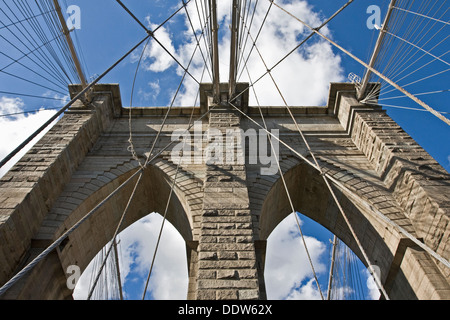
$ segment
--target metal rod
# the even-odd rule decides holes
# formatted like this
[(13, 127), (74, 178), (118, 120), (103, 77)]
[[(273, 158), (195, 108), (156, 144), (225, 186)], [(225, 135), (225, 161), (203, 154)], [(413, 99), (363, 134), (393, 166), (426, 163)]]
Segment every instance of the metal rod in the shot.
[(116, 239), (113, 239), (113, 246), (115, 259), (116, 271), (117, 278), (119, 289), (120, 301), (124, 300), (123, 295), (123, 291), (120, 273), (119, 258), (118, 254), (117, 243)]
[(214, 102), (216, 103), (220, 102), (220, 88), (219, 65), (219, 59), (218, 38), (218, 34), (217, 11), (217, 5), (216, 0), (210, 0), (211, 20), (212, 41), (213, 55), (213, 74), (214, 96)]
[(370, 68), (367, 69), (364, 77), (362, 81), (361, 86), (358, 92), (357, 98), (359, 101), (365, 98), (365, 93), (370, 77), (372, 73), (371, 68), (375, 67), (374, 66), (380, 51), (382, 47), (383, 41), (385, 37), (391, 15), (394, 9), (395, 3), (396, 5), (396, 0), (391, 0), (385, 19), (380, 31), (372, 56), (369, 63)]
[(82, 85), (83, 89), (87, 87), (88, 83), (81, 67), (80, 61), (77, 54), (69, 31), (60, 7), (58, 0), (53, 0), (54, 5), (59, 19), (62, 27), (62, 32), (64, 33), (66, 41), (69, 47), (71, 55), (75, 65), (79, 79)]
[(231, 100), (235, 92), (236, 81), (237, 65), (237, 49), (239, 25), (240, 15), (239, 0), (233, 0), (232, 14), (231, 37), (230, 65), (229, 80), (229, 96)]
[(120, 0), (116, 0), (116, 1), (133, 19), (148, 33), (146, 34), (150, 34), (150, 30), (132, 13)]
[(335, 259), (337, 243), (337, 239), (336, 235), (334, 235), (333, 242), (333, 246), (331, 262), (329, 277), (327, 295), (327, 300), (331, 300), (331, 296), (332, 284), (334, 275), (334, 271)]

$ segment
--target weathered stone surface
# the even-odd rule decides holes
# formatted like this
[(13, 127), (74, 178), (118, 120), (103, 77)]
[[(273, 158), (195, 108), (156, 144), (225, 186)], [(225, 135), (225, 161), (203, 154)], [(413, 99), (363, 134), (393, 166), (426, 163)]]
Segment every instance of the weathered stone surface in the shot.
[[(245, 165), (234, 163), (208, 165), (204, 182), (204, 188), (202, 224), (198, 249), (200, 255), (210, 252), (217, 252), (218, 262), (210, 263), (201, 260), (198, 266), (200, 270), (217, 269), (217, 280), (206, 282), (199, 280), (197, 284), (198, 291), (209, 290), (214, 287), (217, 289), (217, 299), (238, 299), (237, 290), (225, 291), (221, 288), (245, 288), (259, 293), (259, 286), (257, 278), (249, 282), (247, 277), (239, 278), (240, 272), (244, 274), (257, 274), (255, 248), (251, 240), (247, 243), (237, 241), (237, 236), (248, 236), (252, 239), (253, 231), (251, 214), (249, 210), (249, 198), (246, 183), (246, 176)], [(215, 129), (227, 128), (240, 125), (240, 119), (235, 113), (228, 109), (220, 112), (211, 112), (209, 119), (209, 127)], [(235, 139), (233, 144), (226, 147), (237, 150), (241, 147)], [(249, 251), (254, 254), (243, 255), (243, 251)], [(250, 262), (243, 260), (251, 260)]]
[[(401, 234), (396, 227), (376, 217), (373, 208), (380, 212), (448, 260), (450, 256), (450, 175), (378, 107), (370, 107), (356, 102), (353, 84), (332, 84), (328, 107), (291, 107), (292, 112), (324, 172), (352, 192), (353, 198), (335, 186), (336, 195), (367, 255), (381, 270), (381, 279), (391, 299), (450, 299), (449, 270)], [(269, 175), (262, 174), (262, 163), (245, 161), (249, 144), (244, 149), (238, 141), (247, 129), (260, 129), (229, 107), (220, 105), (200, 125), (201, 133), (192, 130), (188, 145), (199, 147), (194, 134), (203, 136), (208, 129), (223, 133), (232, 132), (234, 138), (226, 142), (223, 152), (234, 151), (235, 155), (231, 163), (214, 163), (215, 155), (193, 154), (190, 161), (183, 161), (179, 167), (169, 148), (161, 153), (145, 170), (122, 227), (127, 227), (150, 212), (165, 212), (173, 178), (177, 177), (166, 216), (185, 239), (189, 266), (188, 299), (262, 299), (266, 297), (264, 274), (266, 240), (274, 229), (292, 210), (279, 172)], [(94, 108), (87, 108), (78, 103), (0, 180), (0, 285), (6, 282), (18, 268), (28, 262), (113, 192), (140, 167), (138, 161), (130, 156), (128, 111), (133, 114), (133, 142), (139, 162), (145, 161), (150, 143), (154, 141), (167, 108), (134, 108), (130, 110), (121, 107), (119, 87), (114, 85), (98, 85)], [(109, 242), (119, 222), (134, 186), (132, 181), (110, 199), (19, 284), (1, 298), (18, 299), (34, 298), (53, 299), (70, 298), (71, 292), (66, 288), (64, 271), (70, 265), (78, 265), (83, 270), (102, 247)], [(333, 232), (361, 257), (361, 251), (329, 192), (321, 175), (289, 149), (280, 145), (280, 167), (294, 207)], [(280, 129), (280, 139), (311, 161), (309, 153), (286, 109), (279, 107), (242, 107), (261, 125), (260, 109), (269, 129)], [(174, 130), (187, 128), (192, 109), (172, 107), (154, 151), (156, 155), (169, 143)], [(208, 108), (203, 91), (201, 108), (193, 108), (197, 118)]]

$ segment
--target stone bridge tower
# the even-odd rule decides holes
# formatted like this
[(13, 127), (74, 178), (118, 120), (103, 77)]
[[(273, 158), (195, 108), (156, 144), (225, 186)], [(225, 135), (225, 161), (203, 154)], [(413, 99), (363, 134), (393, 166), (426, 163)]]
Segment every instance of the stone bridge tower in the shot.
[[(347, 83), (331, 83), (327, 107), (290, 107), (325, 173), (335, 181), (333, 188), (359, 240), (358, 245), (319, 173), (297, 155), (310, 156), (285, 108), (277, 107), (260, 107), (269, 130), (279, 129), (279, 138), (292, 148), (279, 144), (280, 168), (296, 209), (326, 227), (343, 241), (363, 260), (361, 248), (381, 270), (380, 280), (391, 299), (450, 299), (449, 269), (401, 231), (400, 227), (447, 261), (450, 256), (449, 231), (450, 175), (379, 107), (363, 105), (358, 102), (354, 85)], [(270, 165), (248, 160), (248, 145), (238, 144), (239, 139), (246, 140), (242, 133), (257, 126), (226, 103), (216, 107), (201, 122), (201, 134), (207, 136), (211, 129), (221, 133), (235, 129), (236, 137), (226, 144), (226, 150), (235, 151), (236, 158), (226, 164), (210, 161), (215, 154), (199, 161), (182, 162), (179, 169), (171, 156), (172, 146), (164, 151), (175, 129), (187, 129), (192, 108), (172, 108), (154, 152), (160, 155), (145, 169), (121, 230), (151, 212), (164, 212), (175, 175), (176, 179), (166, 217), (177, 229), (186, 241), (189, 276), (188, 299), (265, 299), (264, 270), (266, 240), (278, 223), (292, 211), (279, 172), (262, 174)], [(122, 108), (119, 85), (95, 85), (93, 102), (89, 107), (77, 102), (42, 139), (0, 180), (0, 286), (5, 283), (141, 168), (128, 151), (128, 108)], [(71, 299), (71, 291), (66, 287), (67, 266), (76, 264), (83, 270), (102, 247), (111, 240), (132, 191), (134, 182), (124, 186), (1, 297), (8, 299)], [(143, 160), (156, 136), (167, 108), (132, 108), (135, 153)], [(201, 106), (195, 108), (193, 117), (197, 118), (210, 108), (212, 85), (204, 84), (201, 90)], [(237, 106), (261, 124), (260, 109), (248, 105), (248, 97), (244, 92)], [(193, 127), (186, 145), (195, 146)], [(238, 93), (246, 90), (245, 84), (239, 84)], [(226, 84), (221, 90), (226, 94)]]

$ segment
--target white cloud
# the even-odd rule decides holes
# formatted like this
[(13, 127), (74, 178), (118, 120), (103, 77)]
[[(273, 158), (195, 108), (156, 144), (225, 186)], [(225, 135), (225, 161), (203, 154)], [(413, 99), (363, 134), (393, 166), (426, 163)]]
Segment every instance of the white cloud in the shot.
[(322, 299), (320, 294), (315, 283), (315, 279), (310, 279), (306, 284), (298, 288), (293, 288), (286, 298), (284, 299), (287, 300), (320, 300)]
[[(154, 298), (158, 300), (179, 299), (186, 299), (188, 282), (187, 263), (185, 244), (184, 240), (175, 228), (166, 220), (160, 244), (158, 249), (148, 288)], [(146, 217), (135, 223), (121, 233), (119, 237), (120, 241), (119, 245), (121, 249), (120, 262), (121, 276), (125, 290), (128, 283), (139, 281), (138, 285), (133, 287), (138, 291), (138, 295), (142, 295), (156, 245), (156, 240), (158, 236), (162, 221), (162, 216), (155, 213)], [(94, 263), (94, 259), (93, 261), (83, 274), (78, 283), (74, 293), (74, 299), (86, 299), (89, 288), (89, 282)], [(125, 297), (137, 299), (131, 296), (131, 292), (125, 292)], [(146, 299), (150, 297), (148, 292)]]
[(154, 96), (158, 96), (161, 90), (159, 82), (159, 80), (158, 80), (154, 82), (149, 82), (148, 84), (152, 91)]
[[(159, 300), (172, 299), (186, 299), (187, 293), (187, 262), (185, 244), (183, 239), (176, 229), (167, 221), (166, 221), (152, 272), (152, 276), (149, 285), (149, 290), (151, 290), (154, 297)], [(134, 224), (125, 232), (121, 234), (122, 247), (125, 248), (124, 264), (129, 265), (134, 264), (134, 271), (146, 278), (150, 267), (162, 221), (162, 216), (158, 214), (153, 214), (148, 216), (138, 223)]]
[[(20, 114), (0, 117), (0, 134), (2, 138), (0, 140), (0, 158), (3, 159), (5, 157), (26, 139), (45, 122), (54, 115), (56, 111), (42, 109), (36, 113), (24, 114)], [(25, 105), (22, 99), (18, 98), (11, 98), (2, 96), (0, 99), (0, 115), (5, 115), (23, 112)], [(4, 166), (0, 170), (0, 177), (2, 176), (40, 139), (52, 126), (51, 124), (29, 144)]]
[[(162, 46), (164, 46), (175, 58), (176, 56), (175, 49), (169, 32), (165, 27), (161, 27), (155, 34), (155, 36), (161, 44), (157, 43), (153, 38), (148, 43), (143, 58), (144, 63), (148, 58), (150, 61), (150, 63), (145, 64), (145, 68), (149, 71), (158, 72), (164, 72), (176, 63), (172, 57), (164, 50)], [(146, 17), (146, 21), (150, 29), (150, 30), (154, 30), (158, 25), (150, 23), (150, 16)]]
[(0, 111), (2, 115), (5, 114), (11, 114), (21, 112), (24, 106), (24, 105), (23, 101), (19, 98), (0, 97)]
[(364, 270), (365, 275), (367, 278), (366, 283), (368, 290), (368, 295), (370, 300), (379, 300), (379, 299), (381, 295), (380, 291), (377, 286), (374, 279), (368, 270), (366, 270), (368, 269)]
[[(310, 283), (310, 280), (313, 276), (312, 270), (296, 224), (294, 216), (290, 215), (277, 226), (268, 239), (268, 244), (266, 256), (265, 277), (266, 288), (268, 299), (296, 299), (300, 297), (307, 299), (313, 299), (320, 298), (320, 294), (315, 283)], [(325, 244), (312, 237), (305, 236), (305, 241), (312, 260), (315, 271), (317, 274), (325, 271), (326, 267), (320, 260), (326, 251)], [(307, 281), (306, 286), (301, 284)]]
[(144, 89), (141, 88), (138, 93), (140, 97), (141, 97), (143, 101), (149, 100), (155, 101), (158, 97), (161, 91), (161, 88), (160, 83), (158, 78), (157, 80), (148, 83), (148, 87)]
[[(325, 105), (330, 82), (344, 81), (343, 71), (340, 57), (333, 52), (330, 44), (318, 37), (314, 37), (293, 53), (273, 70), (272, 74), (278, 85), (285, 99), (289, 105)], [(265, 73), (267, 69), (272, 67), (310, 33), (306, 27), (279, 9), (273, 6), (257, 41), (257, 46), (267, 67), (263, 63), (257, 51), (252, 51), (247, 67), (253, 82)], [(230, 35), (228, 28), (230, 21), (230, 1), (218, 1), (218, 20), (220, 24), (220, 34), (226, 34), (220, 40), (219, 46), (220, 66), (220, 77), (222, 82), (227, 82), (229, 73)], [(184, 30), (186, 41), (175, 49), (169, 30), (163, 27), (156, 35), (161, 42), (166, 44), (169, 51), (186, 67), (196, 44), (186, 15)], [(175, 65), (172, 58), (155, 43), (152, 43), (145, 56), (148, 70), (159, 72), (164, 71)], [(259, 100), (262, 105), (285, 105), (270, 77), (267, 75), (254, 86)], [(294, 2), (282, 1), (279, 4), (314, 27), (320, 25), (322, 21), (319, 13), (313, 11), (306, 1), (298, 1)], [(192, 106), (198, 89), (198, 84), (187, 76), (182, 89), (177, 98), (176, 105)], [(254, 39), (264, 19), (269, 3), (262, 2), (258, 5), (250, 31)], [(199, 81), (203, 68), (203, 56), (198, 52), (189, 71)], [(201, 28), (195, 6), (188, 6), (189, 13), (197, 33)], [(240, 67), (240, 82), (250, 82), (242, 60)], [(252, 47), (252, 40), (250, 36), (242, 56), (247, 57)], [(330, 30), (325, 26), (321, 31), (330, 36)], [(257, 104), (251, 92), (250, 97), (250, 104)], [(209, 54), (203, 44), (202, 49), (205, 56)], [(184, 71), (178, 67), (177, 71), (178, 75), (182, 75)], [(202, 81), (207, 82), (212, 80), (207, 77)]]
[[(272, 75), (288, 105), (320, 105), (326, 102), (330, 82), (343, 80), (340, 57), (334, 54), (329, 43), (314, 37), (298, 49), (271, 71)], [(277, 8), (272, 8), (257, 42), (258, 50), (254, 49), (248, 64), (248, 69), (253, 82), (265, 73), (267, 68), (271, 68), (296, 46), (300, 42), (311, 32), (299, 22)], [(285, 105), (270, 76), (266, 75), (262, 80), (255, 85), (258, 97), (262, 105)], [(321, 22), (318, 13), (314, 12), (305, 0), (291, 3), (282, 2), (278, 4), (313, 26), (318, 26)], [(257, 11), (251, 34), (254, 39), (266, 12), (265, 7)], [(241, 81), (248, 81), (247, 72), (244, 72)], [(326, 26), (321, 32), (328, 33)], [(250, 42), (247, 48), (251, 50)]]
[[(70, 94), (63, 95), (58, 93), (56, 93), (49, 91), (47, 91), (41, 95), (44, 97), (48, 97), (54, 99), (56, 99), (53, 104), (54, 106), (58, 106), (67, 104), (70, 100)], [(48, 103), (48, 101), (45, 102)], [(55, 101), (58, 100), (60, 101)]]

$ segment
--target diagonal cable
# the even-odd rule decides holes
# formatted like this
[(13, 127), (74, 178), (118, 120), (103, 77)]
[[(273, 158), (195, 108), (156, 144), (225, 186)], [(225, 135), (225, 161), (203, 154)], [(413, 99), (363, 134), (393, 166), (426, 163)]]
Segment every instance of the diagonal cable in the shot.
[(425, 18), (429, 19), (442, 23), (446, 25), (450, 25), (450, 23), (449, 21), (445, 21), (438, 19), (437, 19), (433, 17), (409, 10), (402, 8), (398, 7), (394, 7), (395, 9), (409, 13), (415, 15)]
[[(70, 78), (65, 71), (63, 65), (59, 64), (61, 70), (59, 71), (51, 60), (45, 56), (43, 50), (38, 50), (32, 54), (39, 62), (36, 61), (29, 56), (27, 57), (46, 73), (57, 79), (62, 83), (66, 83), (68, 79), (70, 83)], [(17, 30), (23, 38), (22, 40), (13, 30), (13, 28), (6, 27), (10, 34), (30, 52), (34, 51), (30, 47), (30, 46), (35, 49), (38, 44), (35, 38), (25, 26), (21, 23), (17, 25), (14, 23), (14, 30)], [(33, 29), (33, 20), (26, 20), (36, 33), (37, 37), (43, 43), (50, 41), (41, 27), (38, 33), (34, 27)], [(0, 37), (17, 50), (25, 55), (25, 53), (13, 43), (2, 35)], [(3, 0), (4, 4), (14, 16), (17, 19), (19, 19), (7, 3)], [(1, 7), (0, 10), (8, 19), (11, 23), (13, 21), (6, 12)], [(52, 36), (56, 39), (59, 32), (52, 33)], [(56, 53), (51, 56), (57, 61)], [(1, 25), (5, 25), (5, 22), (0, 21)], [(47, 15), (43, 15), (44, 21)], [(66, 81), (62, 74), (66, 75)], [(50, 46), (46, 45), (47, 51)], [(19, 26), (20, 26), (24, 29), (22, 30)], [(22, 10), (19, 7), (18, 10)]]
[(189, 72), (187, 68), (183, 66), (175, 56), (155, 37), (154, 33), (167, 22), (177, 13), (191, 1), (189, 0), (187, 2), (183, 2), (183, 6), (173, 13), (172, 15), (156, 28), (153, 31), (148, 29), (120, 0), (116, 0), (127, 13), (145, 30), (148, 35), (156, 41), (158, 45), (160, 45), (163, 50), (182, 68), (184, 72), (190, 76), (197, 84), (201, 83)]
[[(202, 58), (204, 62), (209, 75), (212, 80), (212, 74), (208, 66), (207, 61), (204, 54), (202, 49), (200, 45), (200, 42), (201, 38), (205, 39), (204, 35), (205, 33), (206, 25), (208, 24), (203, 25), (200, 36), (200, 40), (198, 37), (194, 27), (188, 10), (186, 5), (184, 5), (185, 11), (192, 31), (195, 38), (196, 42), (199, 47)], [(184, 0), (183, 0), (183, 4), (184, 2)], [(202, 24), (199, 25), (202, 26)]]
[(124, 55), (118, 60), (102, 74), (98, 77), (84, 89), (79, 93), (68, 103), (62, 108), (53, 116), (45, 123), (32, 134), (21, 144), (14, 150), (5, 157), (0, 163), (0, 168), (2, 167), (10, 160), (47, 127), (62, 114), (71, 107), (73, 103), (79, 99), (90, 89), (96, 84), (112, 70), (128, 56), (138, 47), (145, 41), (150, 37), (146, 35), (146, 37)]

